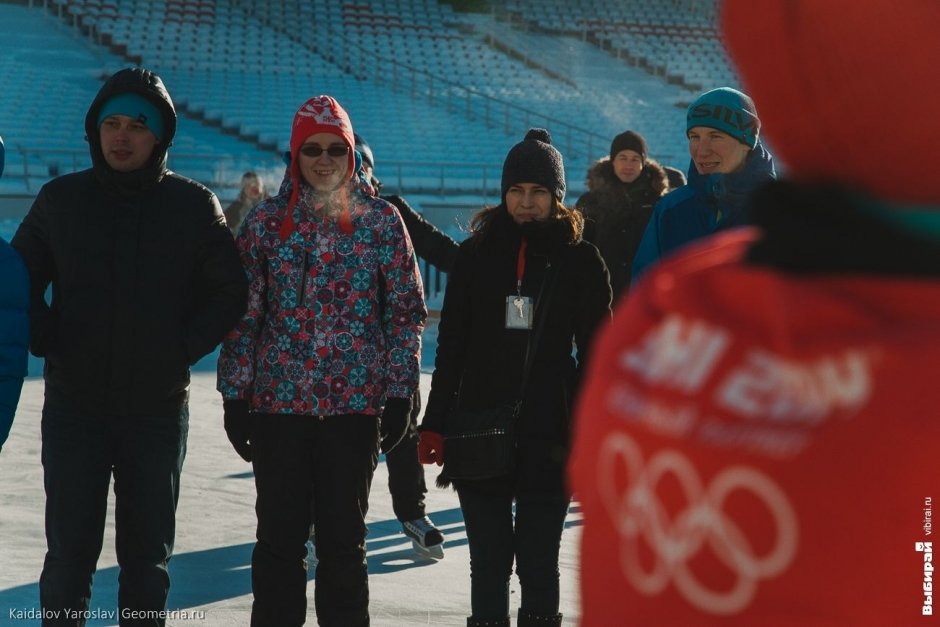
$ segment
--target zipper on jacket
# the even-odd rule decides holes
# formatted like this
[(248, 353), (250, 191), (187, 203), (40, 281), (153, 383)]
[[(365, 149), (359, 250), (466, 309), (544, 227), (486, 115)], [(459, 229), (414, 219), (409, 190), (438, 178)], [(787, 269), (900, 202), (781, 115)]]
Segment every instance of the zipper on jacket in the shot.
[(298, 297), (296, 307), (303, 307), (304, 304), (305, 290), (307, 279), (309, 259), (309, 252), (305, 249), (304, 251), (301, 275), (300, 280), (300, 286), (298, 292)]

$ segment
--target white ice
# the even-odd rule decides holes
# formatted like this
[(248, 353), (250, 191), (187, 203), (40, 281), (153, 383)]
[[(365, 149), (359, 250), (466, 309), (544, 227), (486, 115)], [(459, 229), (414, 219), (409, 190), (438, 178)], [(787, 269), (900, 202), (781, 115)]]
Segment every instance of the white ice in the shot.
[[(254, 490), (251, 468), (233, 452), (223, 431), (221, 406), (213, 372), (194, 372), (191, 394), (190, 431), (178, 510), (175, 555), (170, 564), (172, 583), (168, 608), (203, 611), (205, 619), (168, 621), (168, 625), (242, 626), (250, 623), (250, 557), (255, 531)], [(387, 469), (382, 458), (376, 471), (370, 500), (368, 548), (372, 625), (379, 627), (415, 625), (465, 625), (470, 611), (469, 555), (463, 522), (455, 492), (434, 487), (437, 466), (426, 467), (428, 514), (447, 536), (444, 559), (438, 562), (417, 558), (394, 516), (387, 487)], [(40, 415), (43, 398), (43, 380), (33, 377), (26, 382), (11, 434), (0, 456), (0, 625), (21, 626), (40, 624), (38, 620), (16, 620), (16, 612), (38, 611), (38, 582), (45, 551), (43, 478), (40, 456)], [(580, 519), (575, 502), (568, 517), (561, 550), (561, 608), (567, 625), (577, 624), (579, 616), (577, 572)], [(91, 608), (103, 616), (115, 611), (117, 595), (113, 508), (109, 513), (104, 545), (95, 578)], [(307, 625), (317, 625), (313, 605), (314, 571), (309, 572)], [(513, 624), (519, 603), (519, 581), (513, 576), (511, 602)], [(113, 625), (115, 620), (89, 620), (88, 625)], [(431, 375), (423, 374), (425, 398)]]

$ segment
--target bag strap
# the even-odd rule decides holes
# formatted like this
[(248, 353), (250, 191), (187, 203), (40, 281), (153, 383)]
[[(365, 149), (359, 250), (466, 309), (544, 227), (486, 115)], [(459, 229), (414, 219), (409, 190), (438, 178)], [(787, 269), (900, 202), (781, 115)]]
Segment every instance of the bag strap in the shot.
[(531, 371), (532, 359), (542, 334), (546, 314), (538, 315), (543, 308), (539, 306), (553, 293), (561, 260), (553, 267), (551, 256), (546, 266), (546, 276), (544, 277), (534, 304), (533, 316), (536, 322), (532, 332), (528, 337), (522, 378), (516, 407), (520, 407), (525, 396), (525, 392)]

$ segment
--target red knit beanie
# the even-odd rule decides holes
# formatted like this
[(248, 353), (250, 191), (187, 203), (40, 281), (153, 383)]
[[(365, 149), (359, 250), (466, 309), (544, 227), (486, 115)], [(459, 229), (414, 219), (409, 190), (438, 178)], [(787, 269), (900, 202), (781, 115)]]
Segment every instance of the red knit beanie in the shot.
[[(310, 99), (303, 104), (295, 115), (290, 138), (290, 175), (292, 183), (291, 195), (288, 202), (286, 215), (280, 231), (281, 239), (286, 239), (294, 229), (293, 210), (298, 200), (301, 176), (299, 166), (299, 149), (310, 136), (319, 133), (330, 133), (338, 136), (349, 147), (346, 179), (351, 179), (355, 173), (354, 134), (351, 122), (347, 113), (332, 96), (322, 95)], [(347, 207), (340, 217), (341, 225), (347, 232), (351, 231), (351, 221)]]
[(747, 91), (757, 104), (770, 143), (794, 179), (816, 179), (840, 183), (886, 200), (910, 204), (938, 204), (940, 196), (935, 174), (940, 135), (940, 84), (935, 79), (940, 51), (940, 37), (935, 33), (940, 22), (940, 3), (935, 0), (761, 0), (724, 0), (721, 20), (726, 43)]

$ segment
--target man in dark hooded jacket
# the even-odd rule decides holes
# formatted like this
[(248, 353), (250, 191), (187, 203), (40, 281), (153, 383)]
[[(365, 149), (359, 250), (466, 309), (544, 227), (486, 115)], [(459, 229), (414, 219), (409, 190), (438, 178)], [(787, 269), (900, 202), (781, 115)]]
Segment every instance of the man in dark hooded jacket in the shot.
[[(121, 625), (135, 614), (134, 624), (163, 625), (169, 584), (167, 565), (174, 544), (176, 508), (188, 430), (189, 366), (214, 349), (246, 309), (247, 283), (217, 197), (205, 187), (166, 169), (167, 151), (176, 131), (176, 112), (161, 79), (147, 69), (135, 68), (118, 71), (104, 84), (88, 110), (85, 126), (93, 168), (57, 178), (42, 188), (12, 242), (25, 261), (31, 280), (31, 352), (45, 359), (45, 401), (42, 417), (42, 457), (45, 484), (47, 552), (40, 581), (40, 601), (45, 616), (80, 615), (89, 608), (93, 572), (102, 546), (110, 480), (114, 478), (117, 561), (120, 568), (118, 602)], [(51, 282), (51, 305), (43, 296)], [(84, 624), (80, 620), (58, 624)]]

